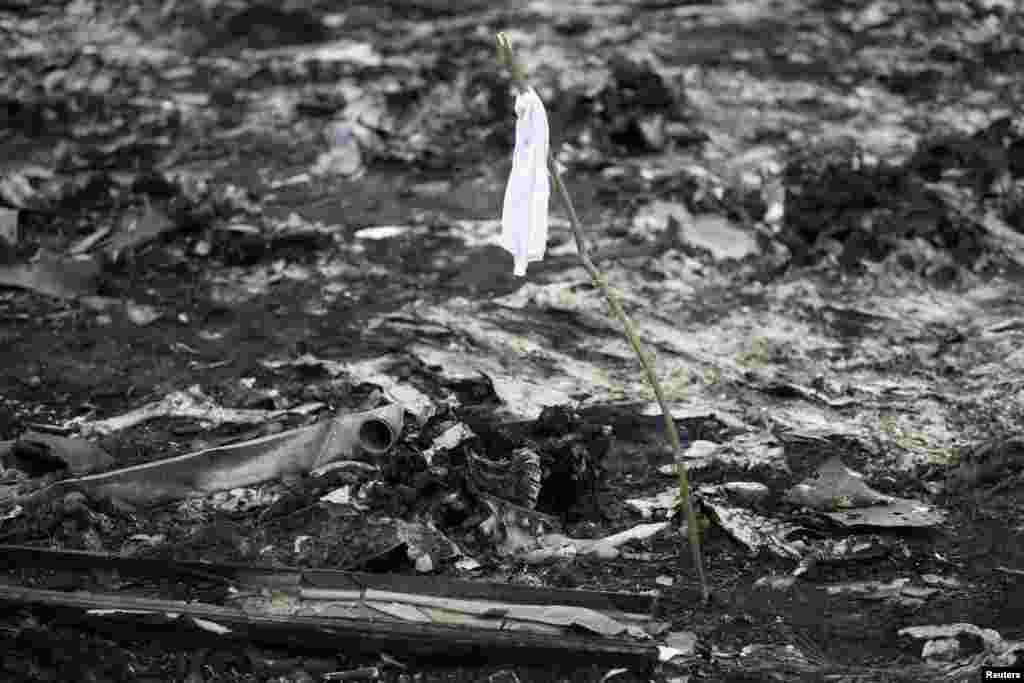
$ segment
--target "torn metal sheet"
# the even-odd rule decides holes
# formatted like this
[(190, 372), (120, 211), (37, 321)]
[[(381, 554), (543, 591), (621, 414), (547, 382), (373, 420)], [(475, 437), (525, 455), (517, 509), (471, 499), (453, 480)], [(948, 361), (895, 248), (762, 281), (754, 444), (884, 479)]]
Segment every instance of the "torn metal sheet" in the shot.
[(856, 534), (836, 539), (817, 539), (810, 546), (810, 550), (805, 554), (798, 567), (792, 574), (799, 576), (808, 572), (819, 563), (839, 563), (876, 560), (884, 558), (898, 552), (901, 547), (905, 548), (899, 540), (874, 534), (857, 535)]
[(539, 588), (525, 585), (456, 579), (438, 575), (396, 575), (326, 569), (302, 569), (282, 567), (127, 557), (102, 553), (0, 544), (0, 567), (27, 566), (58, 569), (117, 569), (120, 573), (158, 578), (179, 577), (195, 577), (220, 581), (238, 587), (269, 589), (294, 593), (303, 588), (336, 591), (355, 591), (372, 590), (454, 597), (464, 599), (539, 604), (579, 605), (599, 610), (628, 614), (647, 614), (654, 609), (656, 593), (617, 592), (556, 588)]
[(787, 492), (786, 499), (790, 502), (817, 510), (835, 510), (841, 508), (858, 508), (888, 503), (892, 498), (876, 491), (865, 483), (862, 475), (845, 466), (838, 457), (833, 457), (821, 465), (812, 476), (795, 486)]
[[(581, 606), (544, 604), (527, 604), (482, 600), (472, 600), (448, 597), (375, 590), (345, 591), (318, 589), (302, 589), (299, 596), (291, 601), (296, 613), (319, 613), (326, 605), (335, 610), (345, 606), (356, 614), (361, 606), (368, 606), (395, 619), (416, 622), (436, 622), (437, 612), (442, 612), (443, 623), (458, 623), (462, 618), (473, 619), (472, 624), (479, 627), (505, 629), (513, 622), (525, 622), (557, 627), (574, 627), (607, 637), (619, 636), (628, 634), (642, 639), (646, 637), (643, 632), (598, 610)], [(252, 598), (241, 602), (244, 610), (257, 613), (263, 609), (266, 598)]]
[(409, 522), (399, 519), (394, 520), (396, 537), (406, 548), (407, 556), (412, 560), (417, 571), (424, 573), (435, 571), (446, 562), (463, 554), (460, 548), (435, 526), (433, 522)]
[(179, 225), (173, 221), (161, 210), (148, 204), (141, 213), (125, 215), (115, 230), (105, 239), (100, 244), (101, 250), (116, 261), (124, 254), (145, 245), (170, 231), (177, 229)]
[(786, 495), (787, 501), (819, 511), (837, 523), (849, 527), (876, 527), (897, 528), (937, 526), (945, 519), (945, 513), (931, 505), (912, 500), (885, 495), (874, 490), (863, 481), (862, 475), (845, 466), (839, 458), (835, 457), (823, 463), (811, 477), (792, 488)]
[(613, 559), (619, 557), (621, 553), (620, 546), (635, 540), (646, 540), (655, 536), (669, 527), (670, 522), (663, 522), (640, 524), (620, 532), (596, 539), (579, 539), (557, 534), (548, 534), (538, 539), (540, 547), (525, 554), (524, 559), (528, 562), (540, 562), (559, 557), (572, 557), (580, 555), (594, 555), (603, 559)]
[(989, 485), (1010, 480), (1024, 471), (1024, 434), (1011, 433), (998, 435), (964, 449), (960, 457), (959, 465), (951, 470), (947, 477), (947, 485), (954, 490), (958, 490)]
[(754, 376), (748, 381), (749, 385), (769, 395), (785, 397), (798, 397), (808, 401), (818, 403), (832, 409), (838, 409), (847, 408), (858, 404), (859, 400), (849, 397), (831, 397), (827, 392), (816, 389), (812, 387), (788, 381), (775, 377), (760, 377)]
[(504, 369), (501, 362), (483, 357), (474, 358), (459, 350), (438, 349), (424, 344), (415, 344), (409, 349), (425, 366), (439, 368), (442, 376), (449, 382), (476, 380), (486, 376), (510, 417), (521, 419), (536, 419), (545, 407), (564, 405), (571, 402), (571, 396), (575, 387), (563, 378), (554, 378), (558, 382), (546, 382), (537, 377), (530, 378), (533, 372), (514, 373)]
[[(453, 299), (440, 306), (411, 304), (400, 314), (392, 314), (372, 322), (369, 329), (407, 330), (410, 320), (414, 320), (417, 340), (406, 348), (428, 368), (436, 369), (445, 380), (452, 383), (487, 379), (503, 404), (503, 412), (513, 419), (535, 419), (545, 407), (563, 405), (572, 402), (574, 396), (606, 393), (600, 386), (601, 378), (607, 374), (605, 369), (510, 331), (521, 317), (521, 313), (512, 309), (499, 308), (484, 315), (475, 303), (465, 299)], [(439, 336), (457, 338), (455, 342), (432, 340), (434, 329)], [(551, 367), (557, 367), (560, 372), (552, 372)]]
[(742, 504), (749, 505), (755, 504), (765, 499), (770, 495), (771, 491), (768, 487), (759, 482), (746, 481), (725, 482), (722, 486), (726, 493)]
[(425, 460), (428, 465), (432, 464), (433, 459), (438, 453), (453, 449), (464, 442), (473, 439), (476, 435), (469, 426), (462, 422), (452, 422), (441, 434), (436, 437), (430, 447), (424, 450), (422, 454)]
[(59, 551), (21, 546), (0, 546), (0, 565), (15, 567), (31, 566), (86, 570), (98, 568), (115, 569), (122, 575), (214, 579), (245, 589), (233, 606), (183, 602), (101, 593), (42, 591), (0, 584), (0, 602), (57, 605), (85, 610), (87, 616), (119, 618), (165, 616), (171, 626), (184, 622), (218, 636), (264, 639), (260, 630), (273, 627), (286, 638), (313, 638), (312, 646), (338, 647), (339, 641), (361, 639), (390, 652), (397, 646), (413, 645), (415, 651), (442, 654), (464, 646), (521, 652), (539, 647), (550, 656), (604, 655), (651, 662), (657, 651), (646, 629), (657, 594), (609, 593), (456, 580), (437, 576), (392, 576), (330, 570), (298, 570), (128, 558), (76, 551)]
[(558, 529), (559, 525), (555, 518), (528, 508), (516, 505), (506, 500), (480, 492), (476, 493), (492, 513), (478, 526), (481, 533), (495, 544), (502, 555), (511, 555), (532, 550), (537, 548), (541, 537)]
[(397, 379), (386, 373), (388, 369), (396, 364), (397, 358), (386, 356), (346, 365), (346, 370), (353, 380), (370, 383), (379, 386), (390, 401), (400, 404), (423, 424), (428, 419), (436, 412), (436, 404), (431, 398), (413, 386), (408, 382)]
[(320, 358), (307, 353), (293, 359), (260, 361), (262, 366), (276, 370), (283, 367), (318, 368), (333, 378), (348, 374), (353, 382), (365, 382), (379, 386), (389, 401), (400, 404), (423, 423), (435, 413), (436, 406), (433, 400), (410, 384), (386, 373), (389, 369), (401, 363), (402, 359), (392, 355), (386, 355), (352, 363)]
[(39, 499), (73, 490), (81, 490), (95, 496), (112, 498), (142, 506), (192, 497), (201, 497), (215, 492), (257, 484), (289, 474), (307, 473), (332, 461), (349, 457), (355, 452), (384, 453), (394, 445), (402, 429), (403, 411), (399, 405), (389, 405), (374, 410), (346, 415), (277, 434), (103, 473), (59, 481), (26, 497), (19, 502)]
[[(717, 420), (737, 431), (745, 431), (751, 428), (740, 416), (744, 414), (742, 406), (734, 400), (724, 397), (716, 397), (708, 400), (688, 399), (684, 404), (670, 405), (673, 418), (677, 422)], [(649, 417), (661, 417), (662, 413), (660, 406), (657, 401), (648, 401), (640, 406), (638, 411), (641, 415)]]
[(232, 423), (243, 424), (258, 424), (283, 415), (308, 413), (305, 406), (283, 410), (231, 409), (217, 405), (212, 399), (203, 393), (199, 385), (194, 385), (185, 390), (172, 392), (159, 401), (148, 404), (124, 414), (101, 420), (89, 421), (77, 418), (66, 423), (65, 427), (78, 429), (87, 434), (97, 434), (104, 435), (132, 427), (156, 418), (171, 417), (193, 418), (216, 424)]
[(814, 442), (827, 443), (834, 439), (853, 441), (863, 446), (870, 452), (871, 448), (863, 429), (845, 419), (835, 411), (805, 405), (791, 407), (787, 409), (773, 411), (769, 418), (774, 425), (773, 433), (784, 443)]
[(32, 262), (9, 264), (0, 266), (0, 287), (13, 287), (29, 290), (53, 297), (64, 299), (73, 299), (94, 294), (97, 290), (101, 268), (98, 262), (89, 258), (69, 258), (42, 250)]
[(897, 542), (875, 535), (853, 535), (837, 539), (825, 538), (816, 538), (801, 526), (763, 516), (736, 502), (736, 495), (728, 485), (701, 486), (698, 491), (702, 505), (713, 514), (716, 523), (752, 553), (767, 551), (779, 557), (799, 561), (793, 576), (804, 575), (820, 562), (836, 563), (881, 558), (892, 553)]
[[(1024, 641), (1005, 640), (995, 629), (982, 628), (970, 623), (952, 623), (954, 624), (913, 626), (900, 629), (898, 635), (924, 641), (920, 655), (929, 665), (947, 674), (950, 680), (974, 680), (982, 666), (995, 667), (1018, 667), (1024, 664)], [(979, 652), (972, 646), (970, 652), (963, 652), (963, 640), (966, 636), (981, 642), (983, 649)]]
[(674, 631), (665, 634), (665, 645), (659, 647), (659, 660), (662, 662), (669, 662), (679, 657), (680, 661), (695, 657), (698, 653), (699, 637), (695, 632), (689, 631)]
[(482, 457), (470, 452), (467, 457), (467, 478), (474, 491), (486, 493), (532, 510), (536, 507), (541, 487), (542, 473), (541, 459), (537, 452), (531, 448), (523, 447), (514, 450), (507, 459), (499, 462)]
[(910, 499), (890, 498), (886, 503), (862, 508), (824, 513), (833, 521), (847, 527), (904, 528), (921, 528), (934, 527), (943, 523), (947, 514), (934, 506)]
[(490, 652), (489, 656), (513, 656), (519, 658), (584, 657), (635, 663), (638, 667), (650, 665), (658, 654), (653, 641), (595, 636), (562, 629), (555, 638), (550, 631), (533, 632), (528, 630), (478, 629), (457, 625), (390, 620), (255, 613), (238, 608), (203, 603), (143, 598), (80, 591), (71, 593), (0, 584), (0, 604), (60, 607), (68, 620), (77, 610), (81, 619), (128, 620), (129, 625), (142, 618), (148, 627), (145, 631), (129, 630), (134, 639), (163, 622), (173, 632), (192, 625), (206, 636), (241, 642), (251, 641), (314, 650), (338, 650), (350, 646), (413, 655), (443, 655), (457, 657), (481, 651)]
[(36, 475), (41, 466), (45, 472), (51, 469), (66, 469), (73, 474), (82, 474), (107, 468), (114, 463), (113, 458), (98, 446), (82, 438), (68, 437), (29, 430), (17, 440), (10, 443), (9, 449), (4, 448), (5, 442), (0, 442), (0, 457), (9, 468), (16, 468), (32, 476)]
[(906, 607), (921, 607), (927, 598), (938, 592), (938, 589), (912, 585), (911, 580), (901, 576), (888, 582), (876, 581), (856, 581), (830, 585), (825, 588), (830, 595), (845, 594), (872, 600), (882, 600), (899, 604)]
[(701, 486), (698, 492), (702, 505), (712, 513), (717, 524), (744, 546), (753, 554), (763, 551), (769, 552), (779, 557), (800, 560), (808, 551), (808, 544), (798, 537), (805, 530), (797, 525), (772, 519), (735, 504), (730, 501), (725, 489), (719, 486)]
[[(644, 519), (651, 519), (656, 512), (666, 514), (675, 508), (679, 494), (678, 486), (674, 486), (664, 490), (661, 492), (645, 498), (634, 498), (625, 500), (625, 505), (630, 508), (640, 513)], [(673, 464), (672, 469), (676, 468)]]
[(741, 260), (749, 256), (761, 253), (755, 235), (737, 226), (726, 217), (713, 214), (698, 214), (689, 220), (681, 222), (682, 236), (687, 243), (710, 252), (715, 259), (722, 260), (730, 259)]

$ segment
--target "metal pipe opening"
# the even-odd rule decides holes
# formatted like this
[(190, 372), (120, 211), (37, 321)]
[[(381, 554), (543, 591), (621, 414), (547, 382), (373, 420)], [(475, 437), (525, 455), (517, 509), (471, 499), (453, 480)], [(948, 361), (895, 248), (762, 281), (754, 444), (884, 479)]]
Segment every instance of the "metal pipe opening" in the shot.
[(370, 418), (360, 424), (358, 430), (358, 439), (360, 447), (368, 452), (377, 454), (386, 452), (393, 446), (398, 436), (390, 423), (380, 418)]

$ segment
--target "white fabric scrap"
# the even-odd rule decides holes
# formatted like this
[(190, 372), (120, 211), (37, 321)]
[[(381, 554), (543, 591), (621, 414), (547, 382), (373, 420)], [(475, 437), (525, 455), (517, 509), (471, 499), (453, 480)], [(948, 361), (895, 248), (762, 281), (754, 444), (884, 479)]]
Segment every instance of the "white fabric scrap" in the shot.
[(515, 106), (517, 116), (516, 135), (512, 167), (504, 198), (502, 216), (502, 246), (513, 255), (515, 276), (525, 276), (527, 263), (541, 260), (545, 252), (548, 229), (548, 202), (550, 194), (550, 183), (547, 170), (549, 143), (549, 130), (545, 107), (534, 89), (528, 88), (517, 96)]

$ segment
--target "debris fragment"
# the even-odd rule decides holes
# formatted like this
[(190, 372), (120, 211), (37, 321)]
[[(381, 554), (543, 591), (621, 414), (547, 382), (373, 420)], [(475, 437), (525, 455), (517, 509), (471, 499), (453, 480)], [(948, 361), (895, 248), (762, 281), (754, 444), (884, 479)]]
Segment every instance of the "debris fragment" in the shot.
[(1000, 434), (963, 450), (956, 467), (952, 468), (947, 478), (948, 485), (954, 490), (961, 490), (993, 484), (997, 482), (1007, 482), (1019, 477), (1024, 470), (1024, 436), (1016, 434)]
[(212, 399), (205, 395), (199, 385), (193, 385), (185, 390), (172, 392), (159, 401), (148, 404), (119, 416), (93, 421), (78, 419), (71, 420), (66, 426), (80, 429), (83, 433), (108, 434), (126, 429), (153, 419), (164, 417), (174, 417), (198, 419), (213, 425), (229, 423), (246, 424), (257, 424), (285, 414), (296, 412), (301, 413), (302, 409), (282, 410), (230, 409), (217, 405)]
[(639, 512), (644, 519), (651, 519), (656, 512), (664, 514), (670, 512), (676, 507), (678, 500), (678, 487), (676, 486), (667, 489), (651, 497), (640, 499), (633, 498), (625, 500), (625, 505)]
[(477, 437), (469, 426), (462, 422), (455, 422), (445, 428), (441, 433), (422, 454), (428, 465), (432, 463), (437, 454), (444, 451), (449, 451), (455, 448), (464, 442)]
[(364, 382), (379, 386), (390, 401), (400, 404), (420, 422), (425, 422), (434, 412), (436, 408), (435, 401), (406, 381), (402, 381), (389, 374), (388, 370), (402, 365), (403, 360), (395, 356), (388, 355), (347, 363), (325, 359), (306, 353), (294, 359), (282, 360), (262, 361), (263, 366), (273, 369), (285, 367), (308, 368), (318, 368), (331, 377), (338, 377), (346, 373), (356, 382)]
[(89, 476), (62, 480), (30, 495), (34, 499), (56, 495), (72, 490), (82, 490), (96, 496), (113, 498), (131, 504), (148, 505), (191, 497), (200, 497), (219, 491), (241, 488), (292, 474), (306, 473), (331, 461), (346, 457), (357, 450), (377, 454), (385, 452), (394, 444), (401, 430), (403, 412), (395, 405), (342, 416), (312, 425), (242, 442)]
[(786, 495), (789, 502), (822, 511), (826, 510), (831, 511), (838, 507), (851, 508), (858, 508), (887, 503), (893, 499), (871, 489), (863, 480), (862, 476), (845, 466), (837, 456), (821, 464), (816, 473), (803, 482), (793, 487)]
[(37, 202), (39, 193), (32, 184), (31, 178), (52, 177), (52, 172), (38, 167), (23, 167), (23, 168), (0, 175), (0, 197), (12, 206), (21, 209), (33, 208)]
[(699, 639), (697, 634), (691, 631), (673, 631), (665, 635), (665, 644), (659, 647), (659, 660), (662, 662), (668, 662), (678, 658), (688, 659), (694, 656), (697, 652), (698, 643)]
[(622, 545), (632, 541), (640, 541), (649, 539), (665, 530), (671, 522), (665, 522), (641, 524), (617, 533), (597, 539), (582, 539), (572, 538), (559, 534), (548, 534), (536, 540), (539, 547), (526, 553), (523, 557), (528, 562), (539, 562), (558, 557), (571, 557), (585, 555), (592, 555), (604, 559), (613, 559), (620, 556)]
[[(593, 609), (546, 602), (536, 604), (500, 603), (371, 590), (353, 591), (347, 600), (342, 594), (321, 600), (312, 597), (295, 601), (287, 609), (273, 608), (265, 598), (247, 597), (240, 601), (242, 609), (192, 602), (135, 597), (80, 591), (71, 593), (0, 585), (0, 599), (15, 604), (60, 607), (88, 618), (142, 618), (150, 629), (163, 624), (174, 629), (183, 618), (198, 628), (224, 637), (261, 635), (264, 639), (276, 634), (294, 646), (297, 641), (315, 647), (336, 646), (356, 640), (364, 647), (380, 647), (394, 652), (441, 653), (452, 656), (485, 648), (496, 653), (512, 647), (520, 657), (583, 656), (644, 666), (654, 660), (654, 646), (644, 639), (642, 629), (621, 623)], [(401, 598), (419, 614), (430, 614), (432, 623), (402, 619), (401, 612), (376, 610), (369, 605), (378, 601), (385, 605)], [(445, 615), (457, 615), (455, 621)]]
[(300, 635), (327, 645), (341, 637), (355, 637), (392, 652), (405, 650), (404, 645), (415, 644), (419, 655), (425, 651), (457, 654), (465, 644), (494, 650), (496, 655), (509, 646), (524, 655), (538, 647), (549, 656), (558, 651), (567, 656), (607, 656), (621, 664), (651, 664), (657, 652), (643, 628), (649, 621), (655, 595), (541, 588), (430, 577), (365, 574), (327, 570), (305, 570), (119, 557), (105, 554), (50, 550), (25, 546), (3, 546), (0, 562), (6, 566), (62, 567), (69, 570), (112, 569), (124, 576), (210, 580), (215, 578), (257, 589), (226, 606), (82, 591), (67, 593), (0, 584), (0, 598), (16, 604), (59, 605), (97, 617), (121, 615), (168, 616), (172, 623), (180, 618), (219, 636), (249, 637), (254, 631), (291, 639)]
[[(7, 468), (16, 468), (31, 476), (38, 476), (54, 469), (65, 469), (73, 475), (81, 475), (109, 468), (114, 462), (113, 458), (98, 446), (82, 438), (66, 437), (29, 430), (13, 443), (3, 463)], [(51, 467), (47, 463), (56, 464), (56, 468)]]
[(354, 234), (355, 239), (380, 240), (392, 239), (403, 235), (414, 229), (412, 226), (374, 226), (357, 230)]
[(481, 493), (479, 495), (491, 514), (479, 524), (479, 531), (494, 543), (502, 555), (514, 555), (536, 549), (540, 543), (540, 538), (556, 530), (559, 526), (554, 518), (531, 509), (515, 505), (509, 502), (496, 497)]
[(323, 674), (323, 680), (328, 681), (358, 681), (365, 680), (373, 681), (381, 679), (381, 668), (374, 666), (368, 666), (330, 672)]
[(860, 475), (844, 465), (839, 458), (831, 458), (820, 466), (814, 475), (791, 489), (786, 496), (788, 501), (823, 513), (833, 520), (845, 526), (884, 527), (926, 527), (938, 525), (944, 520), (945, 514), (933, 506), (915, 501), (880, 494), (865, 483)]
[[(997, 630), (984, 628), (968, 623), (957, 623), (945, 625), (928, 625), (907, 627), (900, 630), (898, 634), (923, 642), (921, 656), (930, 665), (965, 677), (975, 675), (982, 666), (999, 667), (1012, 667), (1024, 664), (1024, 641), (1006, 641)], [(962, 640), (972, 641), (981, 647), (972, 646), (969, 652), (963, 652)]]
[(693, 216), (691, 221), (682, 224), (681, 237), (685, 242), (700, 249), (707, 250), (717, 260), (739, 260), (760, 253), (755, 237), (735, 225), (725, 217), (712, 214), (700, 214)]
[(26, 264), (0, 265), (0, 286), (16, 287), (33, 291), (49, 296), (65, 299), (71, 299), (95, 293), (99, 282), (100, 266), (93, 258), (69, 258), (41, 250), (35, 258)]
[(848, 594), (875, 600), (884, 600), (897, 603), (909, 607), (920, 607), (927, 598), (939, 591), (935, 588), (917, 587), (912, 585), (910, 579), (904, 578), (895, 578), (888, 582), (872, 581), (850, 582), (846, 583), (829, 585), (826, 590), (830, 595)]
[(4, 207), (0, 207), (0, 247), (12, 247), (18, 244), (19, 236), (18, 227), (19, 211), (15, 209), (11, 209)]
[(132, 323), (142, 327), (149, 325), (159, 319), (163, 315), (153, 306), (129, 301), (124, 303), (124, 308), (126, 316)]
[(807, 544), (801, 539), (803, 529), (798, 525), (773, 519), (751, 511), (730, 501), (725, 491), (719, 487), (703, 486), (698, 490), (703, 506), (713, 513), (715, 522), (753, 554), (766, 551), (783, 558), (800, 559), (808, 550)]
[(346, 122), (340, 122), (333, 125), (326, 133), (329, 141), (329, 149), (319, 155), (311, 171), (316, 176), (334, 175), (357, 180), (365, 171), (360, 144), (352, 125)]
[(178, 227), (164, 212), (154, 206), (147, 203), (144, 209), (140, 212), (125, 215), (113, 232), (99, 243), (99, 247), (112, 261), (118, 261), (126, 254), (155, 240), (166, 233)]
[(834, 521), (846, 527), (906, 528), (921, 528), (934, 527), (942, 524), (946, 517), (945, 512), (931, 505), (908, 499), (892, 498), (886, 503), (865, 508), (828, 512), (824, 514)]
[(467, 480), (474, 491), (506, 500), (529, 509), (535, 508), (537, 503), (542, 481), (541, 457), (532, 449), (527, 447), (515, 449), (506, 460), (500, 462), (488, 459), (470, 452), (467, 458)]

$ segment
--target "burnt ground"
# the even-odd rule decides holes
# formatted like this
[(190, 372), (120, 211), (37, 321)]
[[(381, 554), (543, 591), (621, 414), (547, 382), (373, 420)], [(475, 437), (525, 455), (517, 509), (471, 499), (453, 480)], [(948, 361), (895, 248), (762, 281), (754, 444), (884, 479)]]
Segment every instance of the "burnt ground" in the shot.
[[(906, 627), (965, 623), (996, 631), (1007, 644), (1024, 639), (1024, 512), (1022, 506), (1024, 123), (1020, 115), (1024, 17), (1012, 3), (791, 2), (512, 4), (413, 2), (14, 2), (0, 3), (0, 257), (0, 439), (15, 441), (31, 430), (67, 433), (193, 387), (226, 408), (279, 411), (316, 403), (319, 415), (374, 407), (384, 394), (406, 398), (410, 418), (358, 525), (315, 504), (338, 481), (316, 476), (275, 483), (284, 492), (271, 507), (149, 510), (105, 500), (61, 499), (3, 515), (1, 542), (144, 556), (414, 573), (410, 560), (381, 542), (375, 519), (431, 517), (480, 567), (468, 572), (446, 557), (435, 572), (526, 585), (661, 592), (656, 615), (668, 631), (695, 634), (698, 653), (652, 672), (617, 672), (610, 680), (974, 680), (988, 644), (974, 634), (945, 640), (949, 655), (925, 657)], [(524, 444), (537, 449), (546, 470), (536, 508), (555, 517), (570, 537), (601, 537), (671, 513), (663, 503), (645, 517), (637, 503), (673, 487), (662, 427), (632, 355), (575, 256), (563, 210), (554, 197), (548, 257), (517, 280), (496, 235), (513, 139), (512, 97), (492, 44), (497, 31), (508, 31), (549, 111), (558, 158), (600, 261), (651, 348), (691, 447), (693, 487), (704, 488), (704, 558), (715, 599), (703, 607), (684, 537), (673, 528), (610, 558), (579, 555), (531, 563), (473, 532), (474, 511), (439, 514), (436, 500), (459, 488), (455, 473), (471, 452), (499, 461)], [(0, 616), (0, 667), (4, 680), (303, 681), (382, 661), (379, 654), (145, 638), (68, 620), (62, 611), (17, 607)], [(873, 492), (919, 501), (937, 514), (925, 522), (853, 527), (886, 550), (864, 556), (829, 552), (791, 581), (800, 559), (771, 550), (772, 520), (796, 525), (813, 541), (844, 538), (852, 529), (828, 523), (786, 493), (834, 456), (861, 474)], [(91, 438), (121, 467), (306, 424), (316, 415), (275, 414), (253, 425), (166, 416)], [(408, 661), (380, 666), (386, 680), (602, 680), (608, 665), (523, 666), (483, 661)], [(13, 567), (8, 579), (56, 590), (119, 584), (100, 577)], [(462, 421), (477, 435), (442, 454), (443, 474), (425, 467), (421, 455), (445, 426)], [(8, 448), (4, 483), (33, 486), (53, 468)], [(759, 481), (768, 493), (750, 505), (713, 505), (726, 482)], [(550, 404), (572, 409), (554, 433), (534, 421)], [(830, 511), (858, 507), (843, 488)], [(739, 506), (754, 513), (740, 524), (725, 514)], [(171, 585), (162, 591), (192, 597), (197, 587)]]

